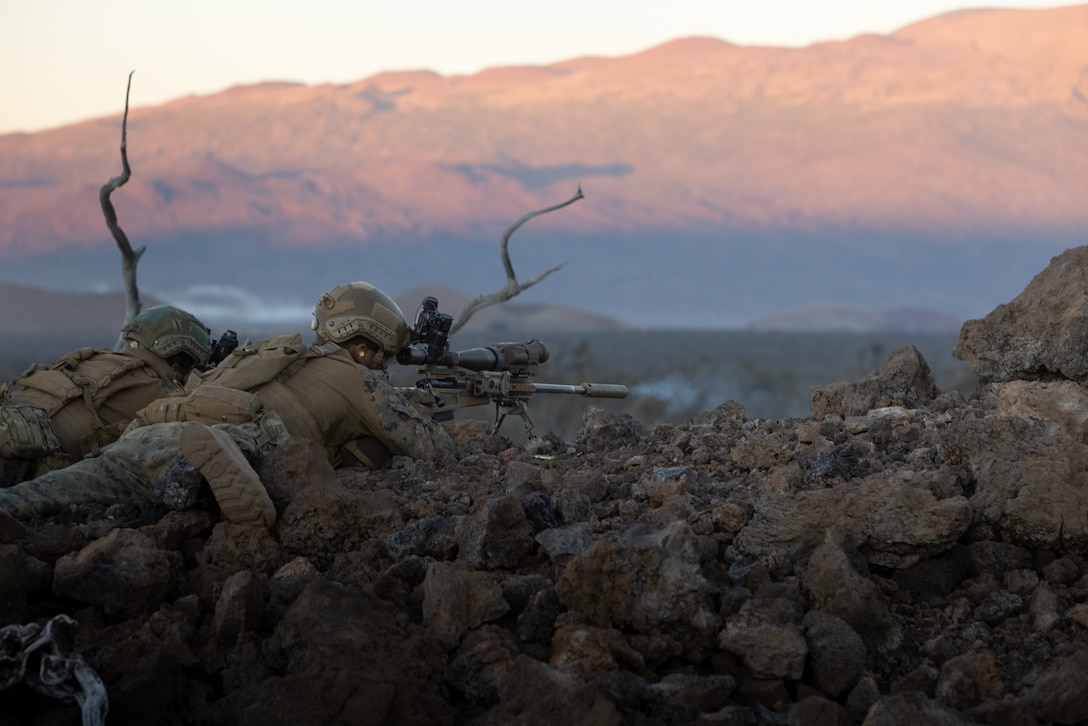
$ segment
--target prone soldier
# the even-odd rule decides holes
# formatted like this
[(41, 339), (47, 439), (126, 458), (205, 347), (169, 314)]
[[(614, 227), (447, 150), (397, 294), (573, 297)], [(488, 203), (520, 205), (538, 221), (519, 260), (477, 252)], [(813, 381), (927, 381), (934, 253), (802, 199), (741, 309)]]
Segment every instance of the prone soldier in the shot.
[(136, 416), (137, 412), (156, 399), (180, 392), (189, 374), (206, 363), (210, 347), (209, 330), (195, 317), (181, 309), (165, 304), (143, 309), (122, 331), (123, 346), (117, 352), (84, 348), (71, 352), (45, 369), (33, 367), (16, 380), (0, 387), (0, 486), (9, 486), (69, 465), (115, 441)]
[(146, 407), (127, 432), (107, 451), (0, 493), (0, 510), (21, 518), (57, 513), (69, 504), (141, 502), (162, 479), (196, 472), (206, 480), (224, 516), (232, 521), (272, 526), (277, 513), (253, 467), (259, 457), (292, 436), (309, 438), (324, 447), (332, 466), (361, 465), (378, 469), (393, 455), (430, 459), (443, 456), (453, 448), (446, 430), (418, 409), (427, 402), (410, 401), (387, 379), (386, 368), (410, 339), (410, 328), (395, 301), (369, 283), (356, 282), (339, 286), (321, 296), (313, 310), (316, 343), (306, 347), (298, 334), (269, 338), (253, 346), (242, 346), (200, 380), (187, 395), (164, 398)]

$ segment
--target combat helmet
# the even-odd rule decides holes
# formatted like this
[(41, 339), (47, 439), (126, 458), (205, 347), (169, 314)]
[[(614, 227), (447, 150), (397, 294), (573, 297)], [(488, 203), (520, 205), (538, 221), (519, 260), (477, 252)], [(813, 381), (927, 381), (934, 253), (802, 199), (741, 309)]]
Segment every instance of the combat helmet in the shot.
[(179, 353), (183, 353), (191, 357), (197, 367), (201, 367), (206, 364), (210, 350), (211, 343), (209, 331), (197, 318), (185, 311), (168, 305), (156, 305), (143, 310), (127, 325), (122, 329), (122, 338), (150, 350), (165, 360)]
[(343, 343), (357, 336), (362, 336), (381, 347), (374, 357), (374, 365), (383, 369), (410, 340), (410, 329), (402, 312), (394, 300), (371, 284), (364, 282), (353, 282), (338, 286), (320, 297), (313, 311), (314, 318), (311, 325), (319, 342)]

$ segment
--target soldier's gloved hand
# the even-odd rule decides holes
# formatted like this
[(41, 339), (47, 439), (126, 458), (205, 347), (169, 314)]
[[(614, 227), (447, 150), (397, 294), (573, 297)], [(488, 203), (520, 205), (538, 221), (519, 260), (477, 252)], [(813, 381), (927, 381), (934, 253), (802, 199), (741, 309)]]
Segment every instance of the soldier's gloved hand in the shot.
[(407, 399), (420, 414), (425, 417), (430, 418), (440, 410), (438, 400), (434, 394), (423, 388), (414, 387), (402, 391)]

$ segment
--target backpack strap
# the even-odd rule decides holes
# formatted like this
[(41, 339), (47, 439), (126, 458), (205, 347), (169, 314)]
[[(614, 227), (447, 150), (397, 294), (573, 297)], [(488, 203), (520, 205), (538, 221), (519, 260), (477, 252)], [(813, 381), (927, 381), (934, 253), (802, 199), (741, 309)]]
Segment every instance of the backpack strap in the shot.
[(79, 374), (71, 374), (69, 377), (81, 390), (83, 400), (91, 416), (93, 427), (93, 431), (86, 436), (83, 441), (94, 456), (98, 457), (101, 453), (100, 444), (109, 440), (105, 425), (100, 418), (97, 407), (93, 399), (95, 388), (92, 381)]

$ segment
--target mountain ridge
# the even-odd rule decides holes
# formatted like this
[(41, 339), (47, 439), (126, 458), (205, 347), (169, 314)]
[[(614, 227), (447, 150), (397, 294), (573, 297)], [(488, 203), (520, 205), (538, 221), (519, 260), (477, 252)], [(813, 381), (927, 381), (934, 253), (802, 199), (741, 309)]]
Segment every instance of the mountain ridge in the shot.
[[(984, 229), (1016, 221), (1074, 226), (1087, 221), (1077, 193), (1088, 186), (1083, 150), (1067, 142), (1084, 134), (1060, 127), (1059, 119), (1088, 117), (1088, 57), (1071, 43), (1088, 19), (1088, 4), (1043, 11), (976, 11), (938, 16), (884, 36), (866, 36), (794, 49), (738, 46), (712, 38), (681, 38), (625, 57), (575, 59), (542, 66), (485, 69), (475, 75), (446, 77), (418, 71), (383, 73), (347, 85), (257, 84), (130, 111), (128, 144), (134, 179), (123, 191), (127, 225), (139, 236), (159, 236), (180, 229), (209, 232), (237, 227), (262, 230), (280, 243), (320, 242), (338, 236), (361, 239), (437, 230), (476, 232), (478, 221), (501, 219), (553, 202), (583, 182), (596, 199), (548, 222), (559, 229), (632, 229), (632, 225), (737, 227), (837, 225), (849, 228), (919, 224)], [(0, 137), (0, 184), (10, 191), (0, 203), (0, 253), (107, 239), (93, 198), (43, 220), (38, 211), (96, 189), (117, 167), (118, 117), (108, 117), (44, 132)], [(928, 192), (901, 183), (907, 171), (934, 172)], [(960, 184), (964, 165), (982, 167), (976, 184)], [(1017, 187), (1032, 194), (1032, 206), (1012, 203)], [(863, 169), (880, 189), (850, 183)], [(1027, 117), (1003, 120), (985, 109), (1007, 114), (1035, 108)], [(1031, 131), (1050, 125), (1049, 143)], [(993, 147), (1019, 131), (1018, 144)], [(727, 180), (743, 170), (745, 187)], [(748, 137), (742, 145), (722, 132)], [(1064, 184), (1047, 183), (1056, 171)]]
[[(132, 179), (111, 196), (126, 235), (151, 250), (140, 272), (157, 294), (170, 297), (199, 282), (240, 285), (261, 296), (288, 285), (304, 300), (343, 279), (331, 279), (332, 267), (397, 290), (435, 282), (470, 291), (495, 287), (489, 246), (521, 215), (557, 204), (583, 188), (586, 199), (534, 220), (516, 234), (511, 248), (520, 272), (571, 263), (534, 293), (619, 320), (734, 327), (816, 302), (879, 309), (928, 308), (962, 319), (984, 314), (1062, 249), (1082, 243), (1088, 217), (1088, 54), (1082, 49), (1088, 4), (1040, 11), (981, 10), (937, 16), (884, 36), (868, 35), (796, 49), (739, 46), (713, 38), (682, 38), (620, 58), (586, 56), (542, 66), (498, 68), (450, 78), (421, 70), (382, 73), (347, 84), (264, 83), (142, 108), (136, 83), (127, 132)], [(87, 289), (115, 284), (113, 249), (97, 200), (99, 186), (119, 171), (120, 113), (36, 134), (0, 135), (0, 279)]]

